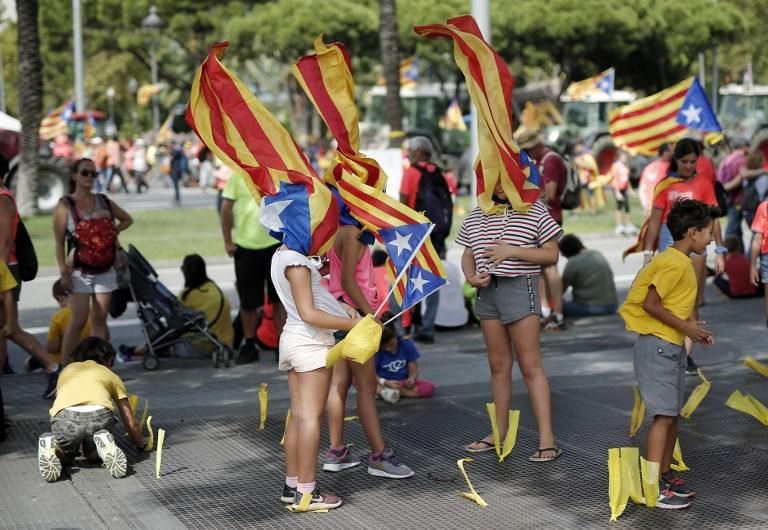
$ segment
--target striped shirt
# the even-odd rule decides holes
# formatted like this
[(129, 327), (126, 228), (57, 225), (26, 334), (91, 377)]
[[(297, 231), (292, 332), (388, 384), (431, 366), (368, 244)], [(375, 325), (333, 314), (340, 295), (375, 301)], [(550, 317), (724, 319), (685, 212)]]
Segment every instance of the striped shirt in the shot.
[(478, 273), (489, 272), (496, 276), (511, 277), (541, 273), (541, 265), (511, 258), (506, 260), (492, 269), (483, 255), (486, 248), (499, 240), (510, 245), (525, 248), (537, 248), (553, 238), (559, 238), (563, 233), (562, 229), (553, 219), (543, 203), (536, 201), (527, 213), (517, 212), (508, 206), (503, 214), (493, 215), (486, 215), (479, 207), (475, 207), (464, 220), (456, 238), (456, 243), (462, 246), (471, 248)]

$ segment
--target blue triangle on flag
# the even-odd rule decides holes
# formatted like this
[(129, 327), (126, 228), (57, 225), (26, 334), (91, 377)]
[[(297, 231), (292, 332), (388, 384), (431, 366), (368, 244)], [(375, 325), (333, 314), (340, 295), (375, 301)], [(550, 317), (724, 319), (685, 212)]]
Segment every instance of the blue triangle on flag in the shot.
[(284, 244), (291, 249), (306, 255), (311, 247), (312, 232), (308, 190), (304, 185), (281, 182), (278, 194), (263, 197), (261, 206), (260, 219), (263, 226), (268, 229), (270, 235)]
[(608, 72), (599, 78), (596, 84), (596, 88), (601, 91), (609, 95), (612, 95), (614, 86), (614, 78), (615, 72), (612, 68)]
[(384, 244), (389, 257), (393, 264), (398, 275), (409, 261), (416, 250), (418, 245), (425, 237), (430, 227), (429, 223), (422, 224), (402, 225), (396, 227), (386, 228), (379, 231), (379, 234)]
[(436, 275), (416, 264), (412, 264), (408, 272), (408, 280), (402, 302), (401, 306), (403, 309), (411, 307), (428, 296), (447, 283), (446, 279)]
[(707, 97), (705, 92), (697, 78), (695, 77), (679, 111), (676, 116), (676, 121), (687, 128), (710, 131), (722, 131), (721, 127)]
[(533, 161), (527, 154), (524, 150), (520, 150), (519, 156), (521, 169), (525, 169), (526, 165), (530, 169), (530, 173), (527, 179), (527, 181), (539, 187), (541, 186), (541, 176), (536, 165)]

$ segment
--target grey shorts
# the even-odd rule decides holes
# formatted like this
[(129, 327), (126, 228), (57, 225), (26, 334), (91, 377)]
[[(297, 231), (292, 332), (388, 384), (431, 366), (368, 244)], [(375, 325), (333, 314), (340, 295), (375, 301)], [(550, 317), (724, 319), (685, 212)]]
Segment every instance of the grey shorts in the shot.
[(678, 416), (684, 403), (685, 385), (686, 352), (684, 346), (671, 343), (652, 335), (640, 335), (635, 343), (634, 350), (634, 367), (639, 389), (649, 415)]
[(79, 294), (93, 294), (110, 293), (118, 289), (117, 273), (113, 266), (110, 269), (102, 273), (94, 274), (89, 274), (77, 269), (74, 270), (71, 277), (72, 283), (72, 293)]
[(759, 267), (760, 279), (763, 284), (768, 284), (768, 254), (763, 254), (760, 256)]
[(475, 313), (480, 320), (499, 320), (505, 325), (515, 322), (531, 315), (541, 315), (541, 306), (538, 289), (539, 275), (523, 275), (514, 277), (508, 277), (492, 276), (491, 284), (487, 287), (477, 289), (475, 308)]
[(58, 447), (62, 449), (65, 454), (75, 456), (83, 444), (85, 457), (96, 448), (93, 437), (96, 432), (102, 429), (111, 430), (116, 423), (116, 419), (113, 412), (106, 408), (100, 410), (89, 412), (78, 412), (65, 409), (58, 412), (51, 420), (51, 427)]

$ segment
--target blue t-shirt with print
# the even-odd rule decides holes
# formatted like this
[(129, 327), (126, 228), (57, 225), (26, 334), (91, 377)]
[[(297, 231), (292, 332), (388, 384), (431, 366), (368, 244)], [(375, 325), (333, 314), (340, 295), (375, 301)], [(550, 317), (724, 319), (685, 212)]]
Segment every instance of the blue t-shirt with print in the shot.
[(389, 380), (404, 380), (408, 378), (408, 363), (415, 361), (420, 357), (420, 355), (413, 341), (397, 337), (397, 351), (393, 353), (388, 351), (380, 350), (376, 353), (376, 368), (377, 376)]

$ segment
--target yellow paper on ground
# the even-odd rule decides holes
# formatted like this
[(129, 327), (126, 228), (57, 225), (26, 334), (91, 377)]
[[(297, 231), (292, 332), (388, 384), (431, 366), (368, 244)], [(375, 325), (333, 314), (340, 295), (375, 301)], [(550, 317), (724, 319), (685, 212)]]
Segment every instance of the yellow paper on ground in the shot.
[(146, 424), (147, 424), (148, 436), (145, 448), (146, 453), (150, 451), (154, 448), (154, 433), (151, 424), (152, 416), (148, 416)]
[(626, 507), (626, 498), (623, 494), (622, 489), (622, 464), (620, 452), (619, 448), (610, 448), (608, 451), (609, 490), (609, 504), (611, 511), (610, 521), (617, 521), (618, 517), (622, 514)]
[(264, 430), (267, 416), (268, 406), (268, 383), (261, 383), (258, 392), (260, 408), (260, 419), (259, 430)]
[(137, 395), (129, 395), (128, 398), (129, 405), (132, 413), (135, 416), (137, 410), (139, 398)]
[(164, 445), (165, 429), (158, 429), (158, 439), (156, 457), (156, 478), (158, 479), (160, 478), (160, 474), (162, 455), (163, 443)]
[(694, 389), (686, 402), (680, 412), (680, 416), (684, 418), (689, 419), (692, 414), (697, 408), (709, 392), (711, 385), (709, 381), (704, 376), (700, 368), (697, 372), (702, 382)]
[(491, 424), (493, 438), (496, 452), (497, 456), (501, 459), (501, 452), (500, 439), (496, 415), (495, 403), (487, 403), (486, 406), (489, 416)]
[(371, 315), (366, 315), (363, 319), (359, 321), (347, 335), (344, 340), (343, 355), (346, 358), (361, 364), (368, 362), (375, 354), (379, 350), (382, 332), (382, 327), (379, 323), (375, 321)]
[(359, 419), (359, 416), (346, 416), (344, 419), (345, 422), (349, 422), (354, 421)]
[(759, 401), (750, 395), (743, 395), (739, 390), (735, 390), (731, 395), (726, 402), (726, 405), (736, 410), (743, 412), (752, 416), (762, 423), (764, 425), (768, 426), (768, 409)]
[(645, 404), (641, 397), (638, 386), (633, 386), (634, 403), (631, 415), (630, 436), (634, 437), (641, 428), (645, 417)]
[(659, 497), (659, 473), (660, 475), (659, 463), (646, 461), (646, 459), (641, 457), (640, 460), (640, 468), (641, 470), (643, 495), (647, 507), (651, 508), (655, 508)]
[(291, 410), (289, 409), (288, 409), (285, 422), (284, 432), (280, 442), (280, 446), (284, 446), (285, 440), (285, 436), (290, 418), (291, 414)]
[(490, 420), (496, 453), (501, 463), (511, 452), (516, 442), (519, 420), (519, 410), (509, 410), (508, 428), (503, 446), (500, 443), (500, 436), (496, 416), (496, 409), (494, 403), (487, 403), (486, 405)]
[(756, 371), (764, 377), (768, 377), (768, 366), (758, 361), (751, 356), (747, 356), (744, 360), (744, 365)]
[(470, 492), (459, 492), (459, 495), (474, 502), (482, 507), (487, 507), (488, 505), (477, 492), (474, 488), (468, 476), (468, 474), (464, 466), (465, 462), (472, 462), (473, 458), (464, 458), (457, 460), (457, 465), (465, 480), (469, 488)]
[(303, 493), (299, 505), (294, 508), (290, 505), (287, 505), (286, 508), (290, 511), (296, 513), (301, 513), (310, 511), (313, 513), (326, 513), (330, 510), (326, 509), (309, 510), (312, 498), (312, 493)]
[(679, 438), (677, 438), (673, 452), (673, 458), (674, 462), (671, 463), (670, 466), (674, 471), (683, 472), (691, 470), (685, 463), (683, 459), (682, 454)]
[(640, 469), (639, 464), (640, 460), (639, 449), (636, 447), (624, 447), (620, 448), (621, 460), (621, 469), (622, 489), (625, 495), (636, 504), (645, 504), (643, 493), (640, 476)]

